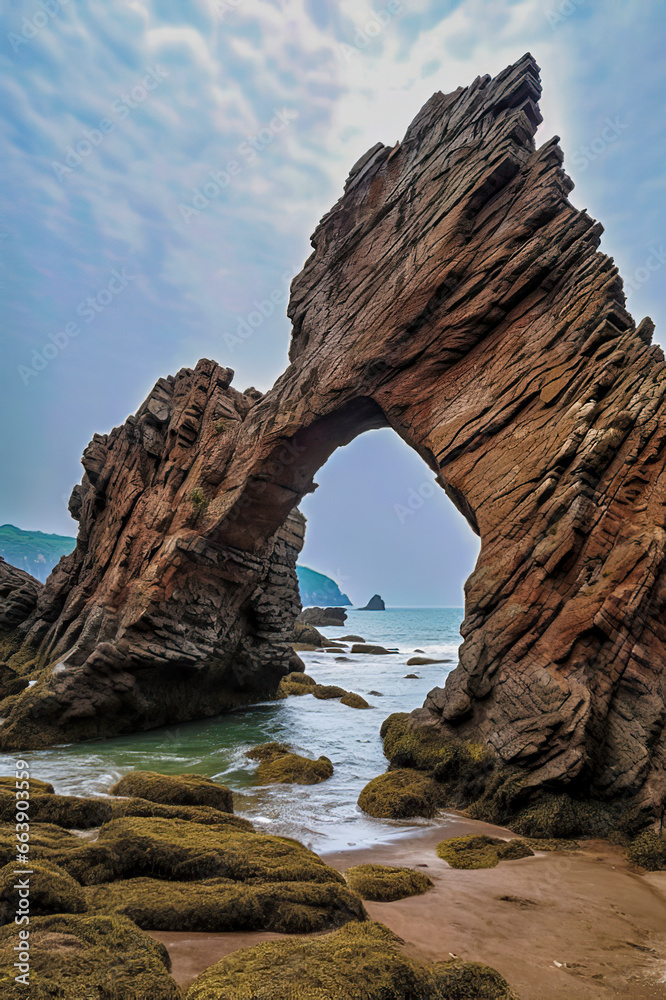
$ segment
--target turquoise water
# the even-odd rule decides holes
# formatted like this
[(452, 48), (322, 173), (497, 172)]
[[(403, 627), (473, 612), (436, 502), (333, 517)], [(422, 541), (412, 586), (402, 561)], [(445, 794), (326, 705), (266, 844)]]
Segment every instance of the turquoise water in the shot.
[[(345, 626), (320, 630), (331, 639), (348, 634), (361, 635), (366, 641), (398, 649), (400, 653), (387, 655), (313, 652), (301, 653), (307, 671), (321, 684), (335, 684), (363, 695), (373, 708), (357, 711), (334, 701), (320, 701), (309, 695), (256, 705), (211, 719), (107, 740), (70, 745), (24, 754), (34, 776), (51, 781), (59, 793), (80, 794), (104, 793), (121, 775), (134, 768), (170, 773), (190, 771), (206, 774), (230, 786), (235, 792), (235, 810), (268, 832), (296, 837), (319, 852), (365, 846), (395, 837), (402, 830), (407, 832), (427, 823), (378, 821), (363, 814), (356, 804), (359, 792), (368, 781), (387, 768), (378, 732), (382, 721), (394, 711), (408, 711), (421, 706), (429, 689), (442, 685), (448, 672), (456, 665), (462, 608), (425, 609), (396, 608), (381, 612), (349, 611)], [(334, 776), (317, 786), (255, 786), (253, 777), (256, 765), (243, 755), (253, 745), (270, 740), (284, 741), (308, 756), (327, 755), (335, 766)], [(436, 658), (450, 658), (451, 663), (407, 668), (406, 661), (417, 648)], [(0, 773), (13, 773), (14, 756), (1, 755)], [(406, 673), (417, 673), (418, 679), (405, 679)], [(348, 662), (336, 660), (342, 654)]]

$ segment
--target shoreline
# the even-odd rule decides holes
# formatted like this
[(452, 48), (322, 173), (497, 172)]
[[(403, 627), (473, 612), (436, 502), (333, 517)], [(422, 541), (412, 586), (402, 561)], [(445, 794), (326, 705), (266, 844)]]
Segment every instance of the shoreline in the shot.
[[(666, 1000), (666, 872), (638, 874), (615, 846), (601, 840), (580, 841), (580, 851), (539, 852), (532, 858), (501, 862), (496, 868), (474, 870), (452, 869), (434, 853), (438, 841), (471, 833), (510, 838), (511, 830), (448, 813), (443, 823), (381, 844), (319, 855), (340, 872), (354, 865), (369, 863), (412, 867), (427, 874), (435, 884), (426, 894), (388, 903), (365, 902), (368, 915), (386, 925), (403, 939), (406, 955), (426, 961), (444, 961), (453, 956), (490, 965), (506, 978), (521, 1000), (607, 1000), (610, 996), (636, 1000)], [(266, 932), (194, 933), (188, 932), (149, 932), (167, 946), (172, 958), (174, 979), (187, 986), (205, 969), (233, 951), (262, 942), (292, 936)]]

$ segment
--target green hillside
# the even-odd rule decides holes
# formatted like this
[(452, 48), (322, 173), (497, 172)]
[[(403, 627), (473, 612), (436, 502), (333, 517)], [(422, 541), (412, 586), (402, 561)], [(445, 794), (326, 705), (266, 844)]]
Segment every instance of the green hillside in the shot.
[(61, 557), (69, 553), (75, 548), (75, 537), (48, 534), (38, 531), (26, 531), (9, 524), (0, 526), (0, 555), (10, 564), (26, 571), (41, 581), (44, 582)]
[(351, 606), (352, 604), (348, 596), (342, 593), (335, 581), (328, 577), (307, 567), (298, 565), (297, 570), (302, 606)]

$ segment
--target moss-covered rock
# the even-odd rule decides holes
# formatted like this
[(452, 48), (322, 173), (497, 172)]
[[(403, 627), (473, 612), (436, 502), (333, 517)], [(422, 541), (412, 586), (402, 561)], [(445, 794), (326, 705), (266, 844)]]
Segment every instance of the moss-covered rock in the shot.
[(432, 969), (433, 991), (433, 1000), (482, 1000), (519, 1000), (505, 979), (497, 971), (480, 963), (456, 961), (435, 963)]
[(666, 839), (649, 830), (642, 833), (632, 841), (627, 849), (627, 856), (629, 860), (647, 870), (652, 871), (666, 870)]
[(0, 924), (4, 925), (13, 921), (19, 910), (19, 889), (26, 888), (29, 893), (29, 909), (30, 917), (58, 913), (80, 913), (85, 911), (86, 906), (83, 888), (68, 873), (54, 864), (36, 862), (31, 860), (25, 875), (21, 874), (21, 867), (14, 862), (10, 863), (0, 870)]
[(369, 864), (349, 868), (344, 874), (349, 886), (365, 900), (376, 901), (394, 901), (412, 896), (423, 894), (431, 888), (433, 884), (425, 874), (408, 868)]
[(316, 760), (310, 759), (294, 753), (274, 755), (261, 761), (256, 773), (256, 779), (260, 784), (293, 783), (306, 785), (319, 783), (331, 777), (334, 770), (331, 762), (326, 756), (321, 756)]
[[(299, 696), (312, 693), (317, 685), (316, 681), (307, 674), (298, 672), (292, 672), (281, 679), (277, 693), (277, 698), (283, 698), (294, 695)], [(314, 649), (317, 647), (306, 647)]]
[(447, 1000), (516, 1000), (507, 983), (494, 971), (473, 963), (440, 963), (430, 967), (406, 957), (400, 949), (401, 940), (382, 924), (369, 921), (362, 923), (349, 923), (337, 932), (312, 938), (268, 942), (232, 953), (205, 971), (187, 991), (187, 1000), (221, 1000), (224, 996), (242, 1000), (321, 1000)]
[(616, 806), (594, 800), (584, 801), (576, 800), (566, 794), (544, 796), (537, 801), (518, 811), (511, 821), (511, 827), (515, 832), (529, 837), (561, 839), (587, 835), (607, 836), (617, 828), (620, 820)]
[[(22, 788), (16, 789), (17, 781), (16, 776), (0, 776), (0, 800), (9, 795), (13, 799), (24, 794), (26, 790)], [(52, 784), (35, 778), (25, 779), (29, 785), (29, 794), (31, 798), (34, 795), (54, 794), (54, 788)], [(18, 784), (23, 785), (23, 780), (19, 780)]]
[(336, 685), (323, 685), (317, 684), (312, 692), (317, 699), (324, 700), (330, 700), (340, 698), (347, 694), (346, 690)]
[(322, 647), (328, 643), (328, 639), (312, 625), (303, 622), (295, 621), (294, 626), (293, 635), (294, 643), (312, 645), (316, 647)]
[(267, 743), (258, 745), (245, 752), (245, 756), (250, 759), (259, 761), (268, 760), (276, 756), (288, 754), (293, 752), (292, 748), (288, 745), (280, 742), (273, 741)]
[(15, 924), (0, 928), (0, 995), (9, 997), (25, 995), (34, 1000), (53, 998), (60, 1000), (144, 1000), (181, 1000), (183, 994), (169, 973), (170, 963), (167, 949), (124, 917), (105, 917), (82, 915), (58, 915), (31, 918), (30, 931), (29, 989), (15, 983), (17, 930)]
[(295, 934), (316, 932), (340, 926), (351, 920), (364, 920), (366, 916), (362, 902), (355, 892), (338, 883), (280, 882), (246, 884), (223, 878), (211, 879), (195, 882), (169, 882), (148, 878), (138, 878), (85, 889), (89, 911), (97, 914), (124, 914), (145, 930), (218, 932), (264, 930)]
[(442, 787), (442, 794), (448, 805), (464, 806), (483, 792), (488, 775), (494, 768), (494, 754), (483, 745), (454, 739), (445, 739), (434, 729), (414, 728), (409, 715), (405, 713), (394, 713), (385, 720), (380, 730), (385, 755), (390, 763), (390, 768), (412, 768), (429, 773)]
[(110, 795), (134, 797), (171, 805), (208, 806), (229, 813), (233, 812), (233, 800), (231, 791), (224, 786), (218, 784), (208, 777), (196, 774), (165, 775), (146, 771), (133, 771), (121, 778), (110, 790)]
[(113, 819), (133, 816), (138, 817), (155, 817), (169, 819), (179, 819), (205, 825), (223, 826), (250, 831), (254, 830), (252, 823), (246, 819), (209, 806), (191, 806), (167, 805), (137, 798), (127, 799), (110, 800)]
[[(30, 830), (30, 862), (43, 862), (58, 865), (82, 885), (93, 884), (122, 876), (122, 872), (116, 872), (117, 860), (108, 848), (97, 843), (91, 843), (62, 828), (52, 824), (32, 823)], [(10, 863), (17, 857), (15, 824), (0, 824), (0, 864), (5, 865)]]
[(483, 835), (469, 835), (441, 841), (436, 848), (437, 855), (448, 863), (454, 869), (469, 869), (494, 868), (501, 860), (514, 860), (532, 856), (535, 852), (523, 841), (515, 839), (508, 841)]
[(387, 772), (371, 780), (362, 790), (358, 799), (358, 805), (365, 812), (377, 818), (401, 819), (415, 817), (433, 817), (440, 805), (438, 784), (431, 778), (414, 770), (401, 769)]
[(205, 826), (189, 822), (156, 818), (126, 818), (112, 821), (101, 828), (97, 843), (89, 846), (108, 850), (113, 857), (116, 873), (113, 878), (154, 877), (178, 881), (222, 877), (240, 881), (254, 880), (267, 882), (280, 881), (291, 882), (344, 883), (344, 878), (315, 854), (294, 840), (225, 827)]
[(369, 703), (361, 696), (353, 692), (347, 692), (341, 699), (341, 704), (357, 709), (369, 709), (370, 707)]
[[(48, 823), (71, 829), (88, 829), (97, 827), (113, 818), (113, 808), (107, 799), (88, 797), (65, 796), (53, 794), (35, 794), (30, 797), (29, 813), (31, 822)], [(16, 812), (15, 801), (8, 796), (0, 796), (0, 822), (11, 822)]]

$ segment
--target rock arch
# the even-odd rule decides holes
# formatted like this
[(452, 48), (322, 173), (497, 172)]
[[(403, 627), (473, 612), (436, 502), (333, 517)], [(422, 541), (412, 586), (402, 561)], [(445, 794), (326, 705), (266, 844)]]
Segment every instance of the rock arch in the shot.
[[(314, 251), (293, 283), (288, 313), (294, 325), (289, 366), (267, 395), (230, 388), (231, 372), (208, 360), (159, 383), (135, 417), (106, 437), (95, 437), (83, 457), (86, 473), (71, 502), (81, 524), (76, 552), (59, 564), (41, 595), (22, 597), (22, 622), (5, 640), (15, 659), (35, 654), (37, 685), (17, 697), (0, 732), (4, 747), (31, 745), (200, 716), (272, 687), (289, 666), (289, 628), (297, 607), (293, 568), (302, 539), (302, 524), (292, 512), (330, 452), (368, 427), (389, 425), (420, 454), (481, 539), (480, 557), (468, 584), (460, 661), (443, 688), (432, 691), (414, 723), (484, 741), (535, 788), (567, 789), (609, 799), (628, 797), (655, 815), (664, 802), (664, 471), (666, 366), (648, 319), (635, 327), (614, 262), (597, 251), (602, 227), (567, 201), (572, 187), (556, 139), (535, 147), (540, 89), (537, 66), (529, 54), (498, 76), (429, 100), (394, 149), (377, 144), (353, 167), (342, 196), (312, 236)], [(18, 617), (9, 597), (8, 620)]]

